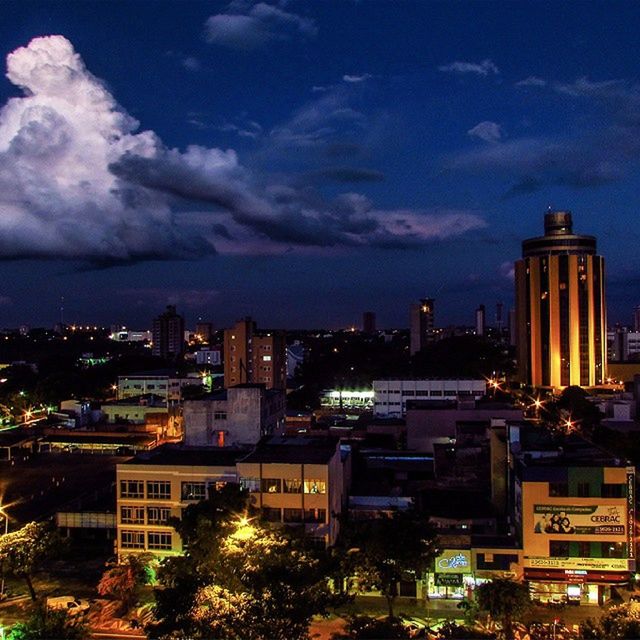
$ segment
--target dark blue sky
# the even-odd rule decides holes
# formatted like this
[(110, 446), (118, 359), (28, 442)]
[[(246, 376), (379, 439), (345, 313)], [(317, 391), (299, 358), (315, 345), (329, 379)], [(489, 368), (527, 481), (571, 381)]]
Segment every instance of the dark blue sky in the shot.
[(639, 224), (640, 95), (637, 47), (640, 7), (637, 3), (359, 2), (30, 2), (0, 2), (0, 40), (3, 60), (11, 53), (8, 75), (0, 80), (0, 251), (4, 276), (0, 282), (0, 326), (54, 323), (62, 295), (67, 321), (145, 325), (168, 302), (176, 303), (191, 325), (199, 315), (221, 326), (250, 313), (264, 326), (337, 327), (359, 322), (364, 309), (377, 312), (379, 326), (407, 326), (409, 302), (424, 296), (436, 297), (437, 324), (472, 323), (476, 305), (512, 304), (511, 262), (519, 256), (521, 239), (541, 233), (543, 213), (549, 206), (572, 209), (577, 232), (594, 234), (607, 261), (609, 320), (629, 322), (632, 308), (640, 303)]

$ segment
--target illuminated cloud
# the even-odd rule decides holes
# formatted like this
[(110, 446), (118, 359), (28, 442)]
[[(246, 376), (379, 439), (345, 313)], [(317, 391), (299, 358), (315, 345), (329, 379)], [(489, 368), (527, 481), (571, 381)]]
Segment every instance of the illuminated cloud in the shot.
[[(354, 247), (367, 246), (410, 247), (457, 236), (486, 225), (476, 212), (434, 212), (418, 210), (381, 210), (359, 193), (340, 194), (328, 202), (310, 185), (296, 185), (295, 177), (282, 176), (277, 183), (244, 167), (235, 151), (191, 145), (183, 151), (166, 147), (153, 131), (136, 132), (139, 124), (120, 107), (104, 85), (88, 71), (68, 40), (60, 35), (38, 38), (8, 56), (8, 79), (24, 90), (24, 96), (10, 99), (0, 112), (0, 258), (69, 258), (105, 264), (153, 259), (192, 258), (216, 252), (259, 252), (262, 243), (269, 253), (273, 247)], [(331, 94), (294, 113), (284, 128), (271, 130), (268, 141), (276, 147), (323, 138), (323, 130), (346, 123), (356, 127), (363, 117), (343, 100)], [(374, 170), (348, 167), (328, 168), (326, 179), (351, 182), (378, 180), (383, 176)], [(188, 208), (199, 208), (198, 215), (189, 217)]]

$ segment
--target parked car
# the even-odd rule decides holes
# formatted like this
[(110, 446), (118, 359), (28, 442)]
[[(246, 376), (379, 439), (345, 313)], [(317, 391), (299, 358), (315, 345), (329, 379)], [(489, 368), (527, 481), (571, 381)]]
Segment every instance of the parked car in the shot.
[(57, 596), (55, 597), (48, 597), (46, 602), (48, 607), (52, 609), (60, 609), (67, 610), (70, 615), (78, 615), (87, 611), (91, 604), (86, 600), (78, 599), (71, 596)]

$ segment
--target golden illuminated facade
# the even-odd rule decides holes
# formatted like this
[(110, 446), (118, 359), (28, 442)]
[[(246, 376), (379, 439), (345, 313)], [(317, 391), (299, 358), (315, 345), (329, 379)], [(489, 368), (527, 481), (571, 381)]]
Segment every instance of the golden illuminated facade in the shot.
[(604, 275), (604, 259), (596, 254), (596, 239), (592, 236), (575, 235), (572, 231), (572, 221), (570, 212), (558, 211), (545, 214), (545, 235), (523, 241), (523, 258), (515, 263), (518, 362), (520, 380), (532, 386), (560, 388), (571, 385), (590, 386), (602, 384), (606, 378), (606, 317)]

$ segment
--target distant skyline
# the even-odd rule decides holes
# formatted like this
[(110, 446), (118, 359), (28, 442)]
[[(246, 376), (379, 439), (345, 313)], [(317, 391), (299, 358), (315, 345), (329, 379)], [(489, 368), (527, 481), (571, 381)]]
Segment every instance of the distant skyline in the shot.
[(504, 322), (513, 303), (513, 262), (521, 256), (521, 240), (541, 234), (546, 208), (571, 209), (576, 233), (595, 235), (606, 262), (609, 321), (629, 324), (640, 297), (638, 194), (640, 190), (640, 70), (634, 26), (640, 25), (640, 5), (632, 2), (573, 3), (324, 1), (234, 2), (11, 2), (0, 0), (0, 52), (6, 74), (0, 81), (0, 326), (49, 326), (58, 321), (62, 295), (67, 321), (147, 327), (166, 304), (175, 304), (192, 327), (199, 316), (220, 328), (250, 314), (261, 326), (291, 328), (360, 326), (363, 311), (375, 311), (378, 327), (409, 327), (409, 305), (423, 297), (435, 297), (436, 325), (474, 324), (477, 305), (486, 305), (488, 326), (494, 323), (496, 301), (504, 302)]

